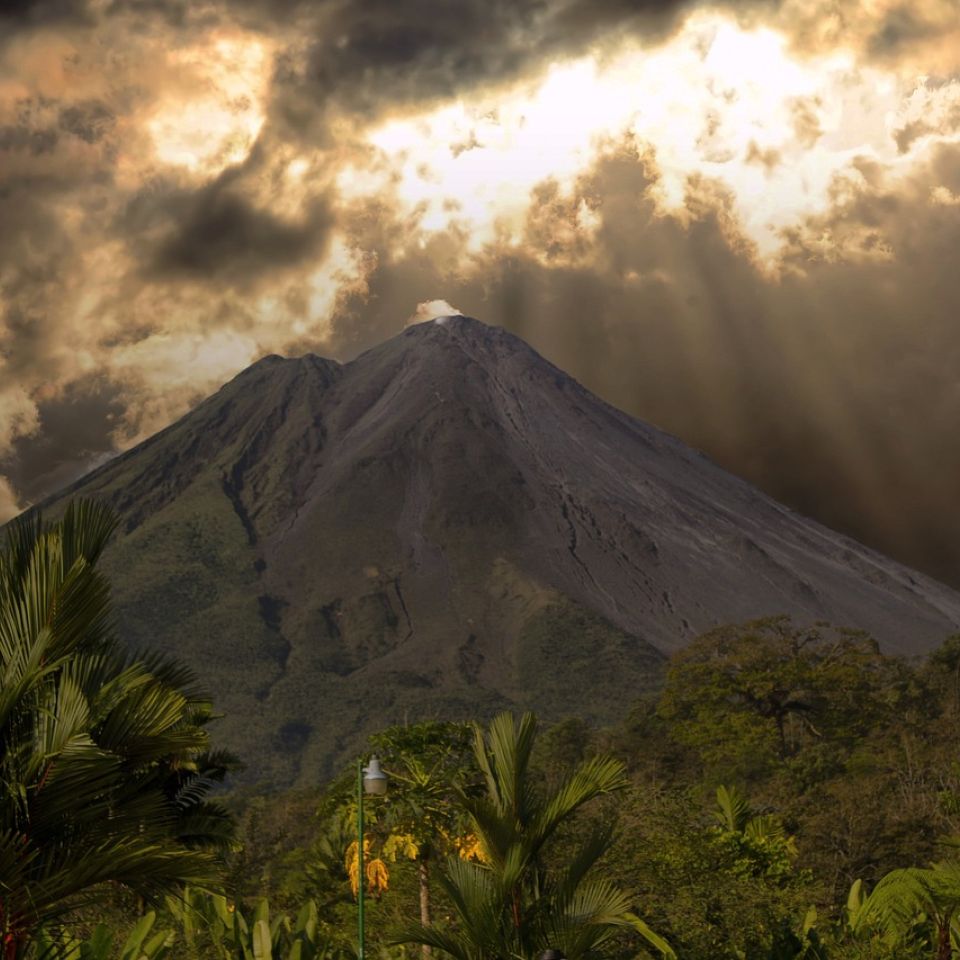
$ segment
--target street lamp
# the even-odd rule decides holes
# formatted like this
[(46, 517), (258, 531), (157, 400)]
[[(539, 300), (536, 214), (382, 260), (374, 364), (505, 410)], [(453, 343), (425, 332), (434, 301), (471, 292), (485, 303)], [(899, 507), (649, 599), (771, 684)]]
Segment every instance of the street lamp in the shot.
[(362, 768), (362, 760), (357, 760), (358, 837), (358, 937), (359, 941), (358, 960), (365, 960), (364, 909), (364, 888), (365, 884), (364, 867), (364, 835), (363, 802), (364, 793), (372, 795), (386, 795), (388, 778), (381, 768), (377, 756), (371, 756), (368, 767)]

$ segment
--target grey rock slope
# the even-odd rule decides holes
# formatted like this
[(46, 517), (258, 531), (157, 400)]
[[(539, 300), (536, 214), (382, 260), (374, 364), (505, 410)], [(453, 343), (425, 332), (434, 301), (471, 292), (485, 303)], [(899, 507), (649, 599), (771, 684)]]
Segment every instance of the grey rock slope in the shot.
[(656, 683), (665, 656), (713, 625), (778, 613), (867, 629), (891, 652), (923, 653), (960, 627), (959, 594), (783, 507), (667, 434), (610, 407), (509, 333), (468, 318), (453, 317), (415, 326), (344, 365), (315, 357), (265, 357), (178, 422), (59, 494), (106, 497), (120, 513), (124, 528), (105, 561), (116, 585), (120, 626), (131, 644), (161, 645), (195, 666), (226, 713), (221, 736), (248, 759), (250, 778), (284, 783), (323, 776), (371, 730), (405, 718), (484, 715), (507, 705), (533, 707), (549, 718), (577, 714), (599, 720), (613, 720), (638, 693)]

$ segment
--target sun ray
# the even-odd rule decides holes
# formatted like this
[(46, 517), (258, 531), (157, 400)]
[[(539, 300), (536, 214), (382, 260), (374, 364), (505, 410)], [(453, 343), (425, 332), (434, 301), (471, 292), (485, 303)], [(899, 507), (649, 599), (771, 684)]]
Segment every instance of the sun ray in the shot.
[[(905, 79), (877, 67), (858, 66), (849, 50), (804, 59), (791, 51), (787, 36), (768, 27), (745, 29), (717, 13), (694, 14), (674, 39), (653, 51), (630, 45), (551, 66), (538, 80), (447, 104), (422, 115), (389, 120), (368, 133), (369, 154), (341, 170), (336, 183), (346, 201), (390, 194), (412, 227), (404, 242), (423, 244), (423, 236), (454, 229), (467, 236), (466, 252), (474, 254), (490, 243), (519, 244), (535, 186), (550, 178), (568, 196), (605, 146), (629, 135), (652, 150), (659, 178), (652, 191), (661, 212), (689, 220), (687, 200), (691, 182), (713, 182), (730, 199), (736, 226), (761, 268), (774, 269), (785, 244), (783, 231), (831, 208), (840, 177), (856, 177), (855, 161), (868, 156), (897, 172), (913, 165), (925, 138), (940, 141), (952, 134), (943, 127), (960, 94), (960, 81), (927, 90), (923, 78)], [(919, 129), (905, 152), (897, 130), (930, 115), (929, 129)], [(581, 228), (587, 237), (598, 224), (588, 218)]]

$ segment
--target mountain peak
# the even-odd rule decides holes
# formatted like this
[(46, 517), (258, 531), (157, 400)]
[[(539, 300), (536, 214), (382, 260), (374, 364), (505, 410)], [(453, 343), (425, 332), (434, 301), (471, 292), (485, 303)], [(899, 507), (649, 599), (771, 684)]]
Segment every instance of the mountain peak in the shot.
[(456, 338), (474, 340), (481, 342), (490, 342), (496, 340), (508, 340), (525, 349), (529, 349), (526, 343), (500, 326), (489, 324), (470, 316), (458, 314), (437, 317), (408, 326), (401, 335), (420, 338), (436, 336), (451, 336)]
[(470, 316), (462, 314), (449, 314), (434, 317), (428, 320), (422, 321), (409, 325), (407, 329), (417, 329), (426, 328), (430, 325), (442, 327), (449, 326), (469, 328), (500, 329), (500, 328)]

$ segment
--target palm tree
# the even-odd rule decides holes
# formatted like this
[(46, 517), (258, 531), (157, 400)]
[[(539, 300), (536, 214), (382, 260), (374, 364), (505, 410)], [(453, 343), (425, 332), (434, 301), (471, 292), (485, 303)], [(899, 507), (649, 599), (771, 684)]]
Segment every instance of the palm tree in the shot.
[[(867, 897), (857, 897), (856, 912), (851, 911), (851, 925), (856, 933), (865, 928), (875, 927), (895, 937), (907, 937), (925, 922), (932, 927), (931, 944), (935, 960), (950, 960), (954, 955), (954, 927), (956, 918), (960, 915), (960, 864), (952, 862), (933, 863), (929, 868), (912, 867), (894, 870), (883, 877)], [(854, 901), (854, 889), (849, 900)]]
[(738, 869), (771, 880), (787, 881), (790, 876), (792, 861), (798, 852), (794, 838), (788, 835), (780, 818), (773, 814), (759, 814), (754, 811), (749, 802), (736, 788), (720, 785), (716, 792), (717, 802), (715, 840), (729, 846), (737, 862)]
[(222, 807), (205, 799), (211, 783), (233, 762), (230, 756), (211, 754), (206, 724), (211, 717), (210, 704), (197, 690), (189, 670), (157, 655), (138, 660), (121, 651), (112, 631), (108, 582), (95, 566), (116, 523), (107, 510), (90, 502), (72, 503), (60, 521), (46, 525), (36, 513), (11, 524), (0, 558), (0, 893), (0, 932), (3, 960), (22, 958), (38, 926), (62, 923), (71, 909), (103, 899), (107, 882), (121, 884), (153, 903), (187, 883), (215, 885), (219, 873), (216, 849), (232, 842), (232, 822)]
[(610, 825), (598, 826), (560, 869), (548, 865), (551, 842), (582, 806), (598, 796), (625, 787), (624, 765), (608, 757), (595, 757), (584, 762), (549, 796), (536, 789), (529, 767), (536, 734), (536, 720), (527, 712), (517, 724), (512, 714), (502, 713), (491, 722), (488, 732), (475, 725), (474, 754), (483, 777), (484, 791), (478, 798), (461, 794), (460, 803), (483, 851), (483, 863), (450, 857), (439, 879), (456, 913), (456, 929), (444, 930), (419, 924), (408, 929), (401, 940), (429, 945), (459, 960), (529, 960), (548, 948), (561, 949), (569, 960), (579, 960), (622, 929), (638, 930), (666, 957), (674, 956), (670, 948), (633, 914), (629, 897), (608, 881), (586, 877), (613, 840)]

